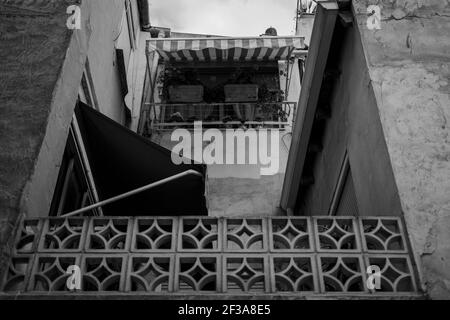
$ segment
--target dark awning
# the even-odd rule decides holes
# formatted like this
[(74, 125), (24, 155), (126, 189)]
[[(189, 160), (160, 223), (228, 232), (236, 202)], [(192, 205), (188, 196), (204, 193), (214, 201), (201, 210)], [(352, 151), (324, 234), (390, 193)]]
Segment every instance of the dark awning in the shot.
[[(192, 169), (206, 175), (206, 165), (176, 165), (172, 163), (170, 151), (140, 136), (86, 105), (80, 103), (76, 109), (76, 113), (88, 156), (92, 172), (100, 200), (104, 200), (182, 172)], [(103, 215), (116, 216), (207, 215), (206, 203), (204, 194), (205, 188), (204, 180), (197, 176), (186, 176), (180, 179), (108, 205), (103, 207)]]

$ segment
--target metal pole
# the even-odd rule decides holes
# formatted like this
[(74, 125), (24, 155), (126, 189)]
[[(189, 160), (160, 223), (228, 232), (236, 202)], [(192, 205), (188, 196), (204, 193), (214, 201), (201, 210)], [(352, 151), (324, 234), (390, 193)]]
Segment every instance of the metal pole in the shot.
[(172, 181), (183, 177), (187, 175), (196, 175), (202, 177), (204, 176), (200, 173), (192, 169), (183, 172), (158, 181), (122, 194), (99, 202), (90, 206), (76, 210), (60, 216), (58, 217), (69, 217), (77, 215), (99, 207), (103, 206), (134, 195), (150, 189), (167, 183)]
[[(98, 202), (99, 200), (98, 192), (96, 186), (93, 176), (88, 156), (86, 150), (83, 138), (81, 133), (76, 115), (74, 114), (72, 118), (72, 125), (70, 129), (74, 131), (73, 133), (77, 149), (79, 146), (80, 157), (82, 161), (84, 169), (86, 173), (88, 180), (89, 185), (92, 190), (93, 200)], [(99, 208), (99, 212), (102, 217), (103, 214), (101, 208)]]

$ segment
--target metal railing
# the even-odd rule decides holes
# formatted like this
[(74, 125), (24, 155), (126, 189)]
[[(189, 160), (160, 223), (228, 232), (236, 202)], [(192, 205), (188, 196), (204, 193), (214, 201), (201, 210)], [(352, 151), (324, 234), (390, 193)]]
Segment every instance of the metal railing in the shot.
[(59, 217), (70, 217), (82, 214), (94, 209), (99, 208), (106, 205), (129, 197), (151, 189), (179, 179), (185, 176), (190, 175), (195, 175), (203, 178), (202, 174), (194, 170), (187, 170), (180, 173), (143, 186), (122, 194), (116, 196), (96, 203), (86, 207), (78, 209), (74, 211), (62, 215)]
[[(190, 294), (226, 296), (234, 295), (285, 295), (298, 297), (308, 295), (360, 295), (419, 296), (414, 262), (409, 247), (402, 220), (395, 217), (312, 217), (231, 218), (196, 217), (74, 217), (64, 218), (25, 219), (17, 233), (8, 269), (1, 282), (1, 295), (40, 294), (84, 295), (90, 292), (101, 294), (143, 295)], [(69, 276), (66, 272), (72, 265), (79, 266), (81, 273), (81, 290), (70, 292), (66, 285)], [(370, 276), (365, 270), (374, 264), (380, 268), (380, 287), (374, 290), (366, 285)]]
[(296, 102), (275, 102), (271, 103), (189, 103), (181, 104), (149, 103), (145, 104), (141, 114), (141, 125), (139, 129), (139, 133), (147, 132), (155, 130), (172, 130), (176, 128), (193, 128), (195, 121), (202, 121), (204, 127), (213, 128), (227, 128), (240, 127), (244, 126), (248, 128), (276, 128), (283, 129), (288, 126), (292, 126), (292, 121), (295, 117), (296, 107)]

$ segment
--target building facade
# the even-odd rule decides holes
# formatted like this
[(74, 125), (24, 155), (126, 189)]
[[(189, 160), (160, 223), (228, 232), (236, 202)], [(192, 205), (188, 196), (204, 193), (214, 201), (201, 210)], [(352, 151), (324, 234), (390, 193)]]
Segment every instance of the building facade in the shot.
[[(311, 90), (302, 93), (299, 103), (301, 110), (298, 115), (282, 198), (282, 207), (297, 214), (315, 215), (395, 216), (404, 218), (418, 267), (422, 289), (434, 298), (449, 298), (448, 276), (448, 226), (449, 206), (448, 185), (450, 172), (448, 158), (448, 128), (445, 124), (449, 110), (448, 67), (449, 52), (447, 31), (449, 27), (448, 18), (441, 18), (441, 12), (449, 12), (448, 4), (437, 1), (426, 4), (417, 1), (393, 2), (352, 1), (351, 5), (342, 1), (335, 5), (325, 2), (317, 7), (316, 19), (312, 33), (304, 83)], [(379, 27), (369, 28), (370, 18), (375, 12)]]
[[(381, 29), (369, 28), (372, 1), (299, 1), (296, 36), (278, 36), (272, 27), (259, 37), (235, 37), (174, 33), (168, 28), (151, 27), (147, 1), (128, 0), (72, 2), (80, 8), (80, 29), (68, 30), (67, 2), (45, 1), (21, 4), (6, 0), (0, 2), (2, 19), (0, 23), (2, 76), (0, 152), (0, 298), (80, 297), (211, 298), (379, 298), (416, 299), (449, 297), (449, 204), (448, 95), (449, 26), (446, 3), (409, 1), (404, 5), (379, 1)], [(231, 145), (217, 142), (229, 132), (233, 133)], [(267, 166), (277, 162), (276, 171), (262, 174)], [(79, 281), (68, 283), (75, 271), (79, 269)], [(204, 163), (206, 150), (215, 161)], [(192, 142), (180, 148), (181, 136)]]
[[(236, 156), (240, 153), (245, 154), (246, 160), (239, 162), (235, 159), (228, 161), (224, 158), (230, 153), (224, 139), (218, 146), (221, 156), (212, 163), (208, 163), (207, 196), (210, 216), (241, 216), (262, 215), (266, 216), (279, 214), (279, 197), (291, 138), (292, 124), (300, 91), (300, 76), (299, 59), (301, 64), (305, 55), (301, 37), (283, 37), (269, 36), (240, 38), (185, 35), (175, 34), (170, 38), (160, 38), (149, 41), (148, 56), (152, 82), (148, 87), (145, 107), (142, 112), (139, 132), (155, 142), (171, 150), (181, 141), (171, 138), (176, 130), (188, 130), (193, 142), (194, 124), (199, 121), (203, 127), (202, 134), (208, 129), (218, 129), (223, 136), (232, 131), (236, 135), (236, 140), (245, 142), (231, 151)], [(281, 130), (275, 141), (268, 141), (265, 147), (270, 151), (272, 146), (277, 146), (277, 167), (271, 175), (261, 175), (261, 171), (264, 166), (260, 160), (257, 136), (260, 129), (268, 130), (273, 129)], [(249, 160), (252, 146), (255, 146), (256, 160), (249, 164)], [(216, 145), (212, 142), (202, 141), (202, 153), (208, 145)], [(193, 158), (195, 151), (191, 149), (189, 157)], [(252, 130), (253, 137), (244, 136)], [(199, 162), (203, 159), (194, 159)]]
[[(149, 24), (148, 10), (146, 1), (84, 1), (80, 2), (40, 1), (29, 3), (10, 1), (1, 1), (2, 59), (2, 108), (1, 157), (2, 167), (1, 208), (2, 260), (7, 253), (8, 239), (17, 222), (23, 217), (44, 217), (50, 214), (61, 165), (65, 154), (70, 154), (68, 138), (77, 100), (86, 103), (120, 124), (133, 127), (133, 114), (139, 114), (144, 80), (144, 75), (140, 74), (139, 59), (145, 64), (145, 38), (148, 32), (142, 32)], [(70, 30), (67, 25), (72, 17), (79, 21), (80, 29)], [(89, 196), (94, 203), (98, 199), (94, 189)], [(79, 13), (68, 9), (71, 5), (78, 6)], [(83, 185), (89, 185), (89, 179), (82, 177)]]

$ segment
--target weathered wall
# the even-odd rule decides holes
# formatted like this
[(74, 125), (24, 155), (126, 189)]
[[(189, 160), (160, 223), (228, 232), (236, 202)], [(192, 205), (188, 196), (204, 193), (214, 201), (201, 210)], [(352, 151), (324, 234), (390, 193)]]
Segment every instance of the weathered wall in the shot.
[[(131, 114), (131, 122), (129, 125), (130, 130), (137, 131), (140, 111), (143, 101), (143, 93), (146, 68), (146, 40), (151, 37), (149, 32), (143, 32), (140, 27), (138, 16), (139, 11), (137, 0), (133, 0), (131, 3), (133, 10), (135, 19), (134, 24), (134, 31), (136, 35), (136, 48), (131, 48), (129, 29), (127, 22), (127, 16), (124, 9), (122, 12), (121, 29), (114, 31), (119, 33), (115, 42), (116, 47), (124, 50), (125, 64), (127, 75), (128, 94), (124, 98), (125, 103)], [(123, 111), (120, 104), (121, 95), (116, 96), (121, 91), (114, 91), (115, 99), (111, 110)], [(123, 119), (123, 112), (119, 114)], [(115, 81), (120, 81), (115, 76)], [(115, 89), (109, 86), (108, 89)]]
[[(354, 0), (353, 5), (369, 68), (369, 72), (398, 189), (405, 218), (415, 251), (422, 265), (423, 281), (431, 298), (450, 298), (450, 127), (448, 123), (450, 116), (450, 0), (386, 0), (380, 1)], [(366, 10), (368, 4), (379, 4), (382, 18), (380, 30), (368, 30)]]
[(305, 43), (309, 46), (310, 42), (314, 20), (315, 15), (313, 14), (303, 14), (297, 18), (297, 26), (296, 35), (305, 37)]
[(97, 0), (87, 2), (89, 8), (84, 12), (87, 16), (88, 21), (87, 25), (92, 31), (91, 39), (89, 43), (88, 57), (92, 75), (93, 82), (99, 105), (99, 111), (121, 124), (125, 124), (125, 111), (121, 91), (119, 74), (115, 54), (115, 42), (120, 35), (126, 35), (128, 32), (126, 25), (121, 25), (121, 21), (124, 13), (124, 1), (120, 0)]
[[(279, 164), (277, 173), (272, 175), (261, 175), (261, 167), (268, 167), (261, 165), (259, 156), (258, 157), (258, 164), (213, 164), (207, 166), (208, 177), (206, 183), (209, 216), (268, 216), (280, 214), (279, 205), (283, 180), (290, 146), (290, 134), (280, 130), (278, 143), (279, 149), (277, 160)], [(171, 141), (171, 133), (167, 132), (162, 134), (153, 136), (152, 139), (161, 145), (170, 150), (179, 143)], [(248, 162), (248, 143), (242, 150), (235, 146), (235, 163), (238, 150), (246, 153)], [(224, 156), (227, 154), (225, 134), (223, 129), (224, 138), (223, 151)], [(268, 152), (271, 152), (272, 144), (269, 133), (269, 138), (267, 146)], [(270, 154), (270, 157), (273, 162), (276, 156)], [(192, 147), (191, 155), (193, 158), (194, 152)], [(255, 150), (259, 153), (259, 149), (257, 146)], [(206, 147), (207, 143), (203, 143), (203, 147)], [(190, 141), (194, 141), (192, 137)]]
[[(120, 82), (117, 69), (114, 65), (114, 31), (119, 23), (123, 6), (122, 0), (111, 1), (103, 0), (101, 1), (84, 1), (81, 6), (82, 28), (73, 33), (66, 53), (65, 60), (59, 68), (59, 78), (53, 90), (53, 99), (49, 105), (50, 113), (45, 130), (45, 135), (39, 155), (36, 160), (34, 170), (23, 195), (24, 199), (23, 212), (29, 216), (43, 216), (47, 215), (52, 198), (62, 156), (75, 104), (86, 57), (88, 55), (95, 90), (99, 104), (100, 111), (117, 121), (123, 122), (124, 109), (120, 92)], [(68, 15), (62, 15), (62, 27), (66, 30), (65, 23)], [(104, 12), (110, 12), (110, 15), (105, 15)]]
[(25, 215), (31, 217), (47, 215), (50, 205), (68, 132), (87, 55), (89, 55), (94, 84), (101, 111), (117, 121), (123, 121), (123, 113), (122, 99), (116, 99), (119, 92), (119, 80), (114, 62), (114, 37), (117, 32), (118, 18), (123, 10), (123, 0), (114, 0), (82, 1), (81, 6), (81, 30), (71, 31), (66, 28), (66, 8), (76, 1), (44, 0), (31, 2), (2, 0), (0, 18), (0, 166), (0, 254), (1, 258), (0, 267), (8, 255), (7, 243), (18, 217)]
[[(301, 86), (300, 75), (299, 63), (298, 59), (294, 59), (294, 61), (280, 61), (278, 66), (279, 70), (279, 77), (280, 89), (283, 90), (285, 97), (285, 101), (290, 102), (298, 102), (300, 97)], [(294, 110), (291, 110), (290, 115), (289, 113), (288, 121), (294, 121)]]
[[(0, 104), (0, 254), (3, 263), (7, 254), (5, 244), (19, 216), (40, 209), (49, 201), (49, 197), (41, 194), (51, 190), (59, 158), (63, 151), (69, 123), (81, 76), (89, 32), (74, 34), (66, 28), (66, 7), (75, 1), (45, 1), (21, 2), (4, 0), (0, 2), (1, 7), (0, 28), (0, 71), (1, 75)], [(62, 82), (62, 74), (72, 75)], [(42, 189), (35, 190), (36, 185)]]
[(279, 209), (279, 205), (284, 174), (276, 174), (271, 176), (261, 176), (257, 179), (249, 178), (235, 178), (231, 177), (225, 178), (208, 178), (208, 210), (210, 216), (225, 217), (257, 217), (282, 215), (282, 211)]
[[(261, 164), (251, 165), (224, 165), (208, 165), (207, 194), (209, 216), (268, 216), (280, 214), (279, 204), (284, 176), (291, 139), (291, 128), (287, 127), (285, 131), (280, 131), (278, 144), (279, 148), (279, 169), (276, 174), (269, 176), (260, 175)], [(300, 86), (298, 63), (296, 60), (290, 67), (291, 80), (289, 84), (289, 94), (286, 101), (298, 101)], [(171, 142), (171, 132), (163, 132), (152, 136), (152, 140), (170, 150), (178, 143)], [(151, 61), (150, 68), (154, 78), (156, 72), (161, 73), (162, 67), (156, 68), (155, 61)], [(280, 76), (280, 88), (285, 91), (286, 85), (286, 76)], [(161, 98), (155, 89), (154, 102), (161, 102)], [(147, 102), (150, 102), (150, 94), (147, 94)], [(293, 110), (290, 115), (289, 120), (293, 119)], [(286, 70), (286, 65), (279, 67)], [(176, 36), (182, 38), (182, 33)], [(268, 147), (270, 153), (270, 141)], [(225, 148), (223, 154), (227, 154)]]
[(348, 155), (354, 183), (359, 213), (362, 216), (401, 215), (401, 208), (379, 116), (375, 98), (370, 83), (370, 79), (358, 30), (354, 26), (342, 28), (338, 22), (335, 33), (331, 56), (331, 68), (335, 68), (341, 72), (334, 84), (329, 100), (331, 111), (331, 117), (326, 122), (322, 139), (323, 150), (317, 155), (314, 170), (314, 184), (307, 190), (300, 208), (300, 214), (313, 215), (327, 215), (331, 205), (346, 151)]
[(137, 132), (141, 109), (143, 105), (145, 97), (144, 94), (148, 96), (149, 92), (144, 92), (146, 78), (147, 68), (146, 45), (146, 41), (150, 38), (150, 34), (147, 32), (139, 32), (138, 43), (138, 47), (134, 55), (131, 72), (129, 74), (130, 91), (127, 97), (131, 100), (127, 105), (131, 105), (132, 109), (132, 119), (130, 129)]
[[(278, 162), (279, 166), (277, 172), (272, 175), (261, 175), (261, 168), (262, 166), (259, 160), (257, 165), (208, 165), (207, 195), (209, 215), (229, 217), (234, 216), (270, 216), (282, 214), (279, 208), (282, 187), (290, 145), (291, 132), (280, 131), (277, 143), (278, 147)], [(268, 140), (267, 149), (269, 153), (275, 141)], [(260, 150), (259, 147), (255, 147), (259, 155)], [(243, 151), (248, 152), (248, 147)], [(275, 156), (271, 154), (271, 158)]]

